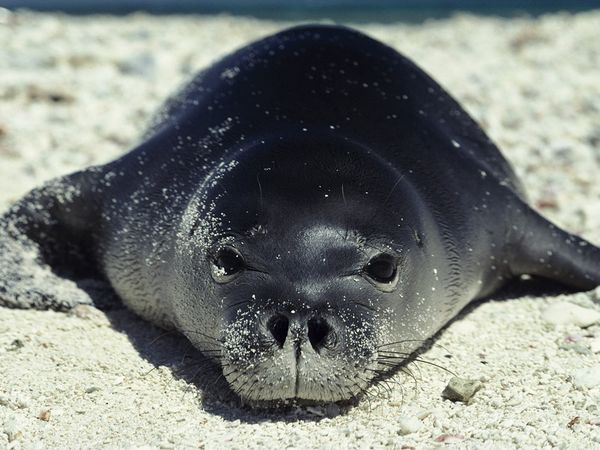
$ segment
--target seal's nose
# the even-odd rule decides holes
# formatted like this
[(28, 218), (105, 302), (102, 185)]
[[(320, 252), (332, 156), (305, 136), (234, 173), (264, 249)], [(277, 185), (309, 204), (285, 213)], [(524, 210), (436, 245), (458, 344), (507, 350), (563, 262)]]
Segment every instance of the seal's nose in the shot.
[[(306, 322), (306, 326), (292, 327), (295, 329), (303, 330), (301, 334), (305, 334), (305, 336), (298, 336), (302, 342), (302, 337), (307, 337), (313, 348), (317, 353), (326, 345), (332, 334), (332, 328), (325, 318), (317, 316), (311, 318)], [(270, 317), (267, 323), (267, 328), (281, 349), (282, 349), (290, 331), (290, 319), (283, 314), (277, 313)]]
[(286, 338), (288, 334), (289, 326), (289, 319), (285, 316), (281, 314), (275, 314), (269, 319), (267, 323), (267, 327), (270, 332), (275, 340), (278, 344), (281, 349), (285, 342)]
[(314, 350), (318, 353), (325, 345), (332, 330), (328, 322), (324, 318), (320, 317), (312, 317), (308, 322), (308, 337), (311, 344)]

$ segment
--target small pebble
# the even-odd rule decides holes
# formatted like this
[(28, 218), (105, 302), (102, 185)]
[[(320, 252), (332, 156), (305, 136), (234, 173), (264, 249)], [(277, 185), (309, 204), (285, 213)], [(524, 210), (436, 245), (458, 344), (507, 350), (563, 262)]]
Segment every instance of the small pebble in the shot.
[(19, 350), (24, 347), (25, 344), (24, 344), (22, 340), (18, 339), (16, 339), (12, 341), (10, 345), (7, 349), (7, 351), (14, 351)]
[(89, 320), (104, 316), (102, 312), (94, 306), (90, 305), (80, 304), (68, 311), (68, 315), (76, 317), (83, 319)]
[(523, 399), (518, 396), (512, 396), (512, 397), (508, 399), (505, 403), (506, 406), (516, 406), (522, 403)]
[(458, 434), (443, 434), (434, 439), (436, 442), (445, 443), (455, 443), (463, 441), (466, 438), (462, 435)]
[(50, 410), (48, 409), (47, 409), (40, 411), (40, 412), (37, 417), (39, 419), (47, 422), (50, 420), (51, 414)]
[(424, 425), (419, 419), (415, 417), (405, 416), (401, 416), (398, 420), (398, 430), (400, 434), (404, 435), (416, 432)]
[(304, 409), (306, 409), (306, 411), (314, 415), (321, 417), (325, 417), (326, 414), (322, 407), (318, 407), (308, 406)]
[(419, 411), (418, 410), (417, 417), (418, 419), (422, 420), (426, 418), (432, 414), (435, 410), (427, 409), (423, 409)]
[(473, 380), (456, 377), (452, 377), (442, 393), (442, 397), (443, 397), (452, 401), (458, 401), (467, 403), (474, 395), (479, 390), (483, 387), (482, 383), (477, 380)]
[(558, 341), (558, 347), (561, 349), (574, 351), (581, 354), (592, 354), (590, 349), (583, 340), (581, 336), (572, 335), (568, 335)]
[(26, 94), (30, 101), (38, 101), (56, 103), (72, 103), (75, 101), (75, 97), (69, 92), (56, 89), (49, 88), (45, 88), (37, 85), (31, 85), (27, 87)]
[(588, 327), (597, 322), (600, 322), (600, 312), (592, 309), (586, 308), (567, 302), (561, 302), (550, 305), (542, 313), (542, 320), (553, 325), (567, 325), (572, 324), (584, 328)]
[(591, 388), (600, 385), (600, 365), (596, 365), (588, 368), (583, 368), (577, 369), (572, 372), (571, 379), (574, 386), (578, 388)]
[(5, 421), (3, 428), (0, 430), (5, 433), (8, 439), (8, 442), (12, 442), (22, 436), (22, 433), (20, 425), (17, 420), (13, 417), (9, 417), (9, 419)]

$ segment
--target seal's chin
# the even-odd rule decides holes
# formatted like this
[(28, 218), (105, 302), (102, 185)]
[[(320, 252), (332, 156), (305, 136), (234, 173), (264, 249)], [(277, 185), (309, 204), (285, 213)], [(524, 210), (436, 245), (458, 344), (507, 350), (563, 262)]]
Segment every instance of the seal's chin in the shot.
[(231, 376), (226, 377), (233, 391), (244, 401), (255, 406), (270, 406), (274, 404), (305, 404), (309, 405), (350, 401), (360, 396), (366, 389), (370, 380), (365, 378), (364, 374), (354, 374), (350, 372), (343, 373), (343, 368), (336, 371), (329, 370), (322, 372), (313, 371), (309, 374), (303, 371), (285, 370), (276, 371), (266, 370), (257, 367), (252, 370), (239, 371), (235, 370), (230, 371)]
[(250, 360), (223, 360), (223, 373), (232, 390), (245, 402), (255, 406), (271, 406), (277, 404), (302, 404), (309, 405), (351, 401), (359, 397), (368, 387), (374, 372), (368, 369), (375, 364), (363, 358), (359, 361), (352, 355), (344, 355), (335, 350), (324, 350), (318, 353), (307, 343), (292, 342), (280, 348), (263, 349), (263, 353)]

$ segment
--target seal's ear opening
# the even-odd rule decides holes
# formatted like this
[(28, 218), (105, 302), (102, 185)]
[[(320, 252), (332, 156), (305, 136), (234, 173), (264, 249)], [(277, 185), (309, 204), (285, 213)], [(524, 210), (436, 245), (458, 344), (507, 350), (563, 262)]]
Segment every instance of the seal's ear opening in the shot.
[(100, 279), (101, 275), (94, 263), (94, 236), (90, 229), (96, 224), (95, 216), (97, 209), (92, 189), (94, 174), (92, 169), (53, 180), (33, 190), (11, 207), (0, 219), (0, 305), (8, 307), (65, 310), (79, 304), (96, 304), (92, 297), (106, 297), (106, 295), (96, 295), (86, 291), (99, 290), (105, 292), (107, 284)]

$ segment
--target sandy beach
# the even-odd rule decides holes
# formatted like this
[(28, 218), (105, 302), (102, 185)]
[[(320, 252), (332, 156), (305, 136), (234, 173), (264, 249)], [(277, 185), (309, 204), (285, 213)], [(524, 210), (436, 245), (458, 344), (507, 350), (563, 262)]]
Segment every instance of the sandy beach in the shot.
[[(551, 286), (519, 286), (467, 310), (444, 331), (420, 362), (408, 366), (412, 375), (400, 374), (384, 386), (373, 389), (368, 398), (347, 412), (333, 406), (296, 409), (282, 413), (256, 412), (210, 398), (211, 381), (185, 368), (186, 341), (146, 323), (124, 309), (105, 313), (90, 307), (70, 313), (0, 309), (0, 449), (80, 448), (215, 449), (401, 448), (523, 448), (600, 449), (600, 288), (588, 293), (567, 294)], [(20, 12), (15, 14), (0, 11), (0, 212), (33, 187), (49, 179), (94, 164), (109, 162), (133, 146), (159, 104), (199, 69), (248, 42), (294, 24), (228, 16), (174, 16), (78, 17)], [(533, 18), (506, 19), (465, 15), (417, 24), (359, 24), (359, 29), (405, 53), (443, 85), (483, 127), (513, 165), (536, 208), (554, 222), (600, 246), (600, 42), (598, 30), (600, 11), (577, 14), (555, 14)], [(452, 373), (484, 383), (468, 405), (444, 400), (440, 395)]]

